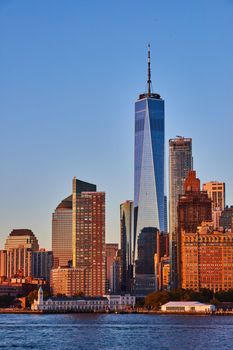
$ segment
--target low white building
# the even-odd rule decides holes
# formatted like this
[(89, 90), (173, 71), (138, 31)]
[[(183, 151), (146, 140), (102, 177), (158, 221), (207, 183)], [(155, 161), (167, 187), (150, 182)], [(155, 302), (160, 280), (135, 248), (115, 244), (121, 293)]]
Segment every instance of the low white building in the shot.
[(38, 300), (34, 300), (34, 302), (30, 308), (35, 311), (60, 312), (96, 312), (119, 311), (129, 310), (127, 309), (134, 307), (135, 303), (135, 297), (128, 295), (120, 296), (122, 295), (107, 295), (103, 297), (51, 297), (44, 301), (43, 295), (43, 291), (41, 286), (38, 291)]
[(214, 305), (201, 303), (197, 301), (171, 301), (161, 306), (161, 311), (166, 312), (175, 312), (179, 313), (188, 312), (207, 313), (210, 313), (216, 310), (215, 306)]
[(108, 299), (109, 305), (109, 309), (112, 311), (123, 311), (129, 309), (134, 308), (136, 299), (135, 296), (129, 295), (131, 294), (119, 295), (110, 295), (112, 294), (104, 296)]

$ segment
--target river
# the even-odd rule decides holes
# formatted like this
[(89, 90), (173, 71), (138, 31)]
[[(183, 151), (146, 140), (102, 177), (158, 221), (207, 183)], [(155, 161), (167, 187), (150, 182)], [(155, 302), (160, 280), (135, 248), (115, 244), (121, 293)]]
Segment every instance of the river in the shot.
[(22, 314), (18, 315), (14, 314), (0, 314), (0, 349), (13, 349), (22, 350), (27, 349), (66, 350), (81, 349), (79, 350), (118, 349), (134, 350), (138, 349), (142, 350), (146, 349), (153, 350), (193, 350), (222, 349), (227, 350), (233, 348), (233, 316), (193, 316), (126, 314), (122, 315), (108, 314), (70, 314), (42, 315)]

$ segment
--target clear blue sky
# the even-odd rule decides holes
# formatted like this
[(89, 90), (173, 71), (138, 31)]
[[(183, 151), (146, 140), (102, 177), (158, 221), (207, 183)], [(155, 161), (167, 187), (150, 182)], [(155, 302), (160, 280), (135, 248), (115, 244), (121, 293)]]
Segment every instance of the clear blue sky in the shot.
[(233, 171), (232, 150), (233, 114), (233, 0), (227, 0), (150, 0), (146, 1), (138, 0), (48, 0), (0, 0), (0, 190), (0, 248), (8, 233), (14, 228), (31, 228), (39, 238), (40, 245), (50, 249), (51, 235), (51, 215), (57, 204), (71, 192), (72, 176), (98, 184), (98, 190), (106, 191), (107, 201), (107, 241), (119, 241), (119, 204), (126, 199), (133, 199), (134, 102), (139, 93), (144, 92), (146, 85), (146, 55), (147, 43), (151, 42), (153, 88), (165, 99), (166, 115), (166, 140), (177, 135), (182, 135), (193, 138), (194, 166), (202, 182), (212, 180), (226, 181), (227, 203), (233, 205)]

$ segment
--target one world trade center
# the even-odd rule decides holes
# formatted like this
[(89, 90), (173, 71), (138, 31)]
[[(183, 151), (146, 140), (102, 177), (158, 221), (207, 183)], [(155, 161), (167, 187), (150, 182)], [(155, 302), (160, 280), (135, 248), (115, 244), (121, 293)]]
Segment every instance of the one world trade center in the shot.
[(167, 227), (167, 209), (165, 193), (165, 132), (164, 101), (160, 95), (151, 91), (150, 47), (148, 45), (148, 69), (147, 92), (140, 95), (135, 104), (135, 127), (134, 172), (134, 243), (135, 283), (135, 290), (136, 294), (145, 295), (157, 289), (156, 285), (154, 257), (157, 251), (157, 235), (158, 231), (166, 231)]

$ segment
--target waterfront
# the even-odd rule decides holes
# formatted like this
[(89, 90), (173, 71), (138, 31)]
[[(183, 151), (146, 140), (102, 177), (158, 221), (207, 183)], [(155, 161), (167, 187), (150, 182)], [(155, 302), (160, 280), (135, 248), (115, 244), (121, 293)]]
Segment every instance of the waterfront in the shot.
[(110, 315), (99, 314), (29, 315), (0, 314), (0, 349), (16, 349), (20, 350), (27, 349), (58, 349), (70, 350), (77, 349), (83, 350), (90, 349), (125, 349), (129, 350), (134, 349), (150, 349), (173, 350), (193, 349), (197, 350), (216, 349), (222, 349), (227, 350), (232, 348), (233, 340), (233, 317), (201, 316), (152, 315), (119, 315), (109, 314)]

